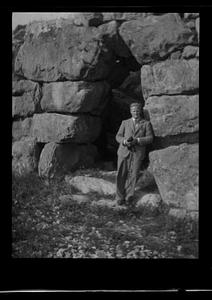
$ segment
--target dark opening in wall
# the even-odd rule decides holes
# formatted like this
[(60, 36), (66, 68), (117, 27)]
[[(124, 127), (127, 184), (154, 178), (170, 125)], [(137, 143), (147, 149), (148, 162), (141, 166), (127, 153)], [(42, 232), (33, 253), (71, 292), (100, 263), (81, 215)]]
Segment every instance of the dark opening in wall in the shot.
[[(140, 70), (141, 66), (137, 64), (135, 65), (134, 61), (127, 59), (126, 60), (117, 58), (117, 68), (115, 73), (110, 78), (110, 82), (114, 88), (112, 88), (110, 96), (107, 105), (104, 110), (102, 114), (102, 127), (101, 132), (98, 138), (95, 142), (95, 144), (98, 148), (100, 156), (100, 160), (105, 161), (111, 161), (116, 169), (117, 161), (117, 152), (119, 144), (116, 141), (115, 137), (117, 133), (122, 121), (131, 118), (130, 109), (130, 104), (135, 101), (139, 101), (144, 105), (144, 101), (141, 84)], [(147, 146), (146, 151), (147, 154), (144, 161), (142, 165), (142, 169), (147, 169), (149, 162), (148, 156), (149, 150)], [(128, 71), (124, 75), (120, 73), (123, 67), (124, 65), (125, 71), (128, 67)], [(143, 118), (147, 119), (150, 117), (145, 113)], [(134, 70), (132, 72), (132, 65)], [(129, 63), (127, 66), (127, 61)], [(119, 83), (119, 86), (116, 84)]]

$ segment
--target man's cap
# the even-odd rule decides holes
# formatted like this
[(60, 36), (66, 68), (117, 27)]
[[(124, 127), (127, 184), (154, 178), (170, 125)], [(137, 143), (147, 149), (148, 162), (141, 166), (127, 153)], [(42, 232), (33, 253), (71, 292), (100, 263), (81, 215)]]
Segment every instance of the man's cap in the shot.
[(134, 102), (130, 104), (130, 108), (135, 107), (143, 108), (143, 104), (140, 102)]

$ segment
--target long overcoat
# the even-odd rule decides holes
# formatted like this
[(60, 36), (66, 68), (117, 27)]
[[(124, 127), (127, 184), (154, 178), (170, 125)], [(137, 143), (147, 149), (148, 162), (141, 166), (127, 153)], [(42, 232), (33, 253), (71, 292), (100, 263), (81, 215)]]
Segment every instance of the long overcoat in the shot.
[[(153, 132), (152, 127), (150, 122), (144, 119), (141, 119), (136, 127), (136, 129), (132, 118), (122, 121), (121, 125), (118, 131), (116, 136), (116, 140), (119, 144), (118, 153), (118, 161), (116, 183), (116, 199), (119, 200), (129, 199), (134, 195), (134, 191), (136, 183), (138, 177), (138, 173), (146, 152), (146, 145), (153, 141)], [(122, 143), (127, 139), (131, 137), (139, 138), (137, 144), (131, 148), (129, 148)]]

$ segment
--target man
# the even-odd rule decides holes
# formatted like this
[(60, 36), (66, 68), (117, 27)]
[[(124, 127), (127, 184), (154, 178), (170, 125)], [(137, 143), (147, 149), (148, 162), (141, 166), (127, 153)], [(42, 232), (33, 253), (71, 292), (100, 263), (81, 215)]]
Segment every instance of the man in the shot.
[(134, 191), (140, 168), (143, 160), (145, 156), (145, 146), (153, 141), (153, 133), (151, 123), (143, 118), (143, 109), (141, 103), (134, 102), (130, 106), (130, 111), (132, 118), (122, 121), (121, 125), (117, 133), (116, 137), (116, 141), (120, 144), (118, 150), (118, 161), (116, 183), (116, 199), (118, 204), (121, 205), (125, 204), (128, 205), (132, 205), (133, 201)]

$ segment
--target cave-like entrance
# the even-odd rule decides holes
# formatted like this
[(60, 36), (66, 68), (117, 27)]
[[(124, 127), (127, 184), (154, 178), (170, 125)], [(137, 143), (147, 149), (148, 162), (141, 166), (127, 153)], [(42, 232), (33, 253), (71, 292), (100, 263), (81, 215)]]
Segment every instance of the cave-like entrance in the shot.
[[(118, 144), (115, 139), (115, 136), (120, 126), (122, 121), (131, 117), (129, 107), (131, 102), (138, 101), (144, 104), (144, 99), (142, 91), (141, 79), (140, 72), (141, 66), (133, 57), (127, 58), (123, 58), (117, 57), (116, 64), (110, 74), (108, 81), (111, 85), (111, 89), (108, 101), (102, 114), (102, 127), (101, 132), (98, 138), (95, 143), (98, 148), (99, 154), (99, 160), (109, 168), (114, 170), (116, 169)], [(151, 149), (151, 145), (147, 146), (146, 156), (142, 165), (142, 169), (147, 168), (149, 162), (148, 157), (148, 153)], [(144, 118), (148, 119), (148, 116), (144, 109)]]

